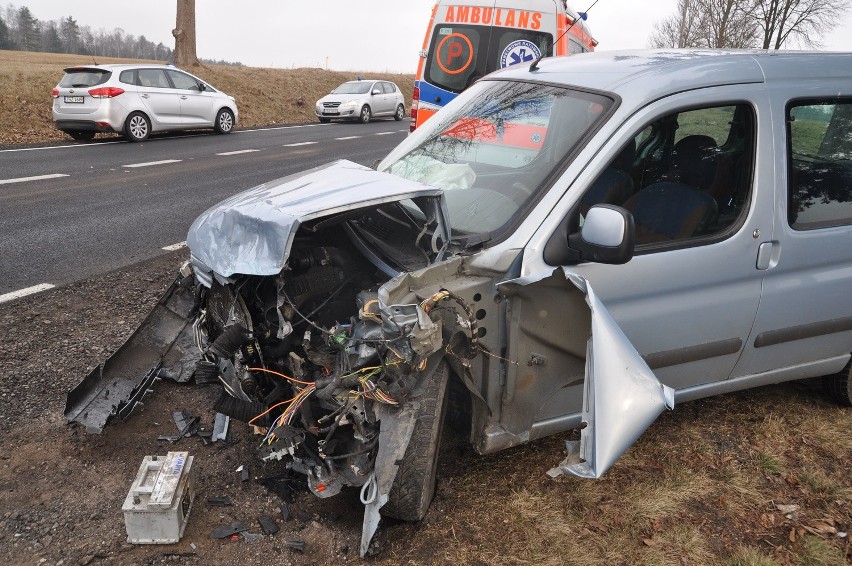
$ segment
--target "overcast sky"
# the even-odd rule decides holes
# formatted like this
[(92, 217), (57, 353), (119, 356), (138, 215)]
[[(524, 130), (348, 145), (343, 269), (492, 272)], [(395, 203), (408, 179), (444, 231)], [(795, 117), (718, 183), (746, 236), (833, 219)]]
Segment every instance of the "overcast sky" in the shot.
[[(434, 0), (298, 1), (294, 0), (196, 0), (197, 49), (199, 57), (238, 61), (250, 66), (271, 67), (326, 67), (335, 70), (414, 72)], [(145, 35), (148, 40), (175, 47), (171, 31), (175, 25), (176, 0), (150, 0), (146, 2), (87, 0), (64, 2), (56, 0), (26, 0), (12, 3), (17, 6), (27, 5), (37, 19), (52, 20), (70, 16), (95, 30), (121, 28), (128, 34)], [(676, 0), (600, 0), (589, 13), (588, 24), (599, 43), (598, 50), (645, 48), (653, 24), (675, 11)], [(852, 51), (852, 11), (824, 41), (824, 49)], [(577, 10), (584, 11), (593, 0), (570, 3)]]

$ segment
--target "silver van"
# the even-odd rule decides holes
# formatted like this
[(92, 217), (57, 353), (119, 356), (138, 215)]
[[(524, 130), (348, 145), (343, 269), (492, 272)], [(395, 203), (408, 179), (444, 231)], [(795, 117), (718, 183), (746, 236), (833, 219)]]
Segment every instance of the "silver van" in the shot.
[(135, 335), (70, 394), (65, 417), (98, 432), (113, 415), (125, 416), (156, 377), (222, 384), (217, 410), (266, 428), (259, 455), (305, 475), (309, 487), (319, 498), (334, 495), (345, 486), (359, 487), (366, 507), (361, 552), (365, 552), (381, 514), (408, 520), (422, 519), (434, 493), (437, 450), (444, 422), (466, 430), (477, 452), (488, 453), (574, 429), (581, 431), (551, 475), (601, 476), (663, 410), (697, 398), (780, 382), (823, 376), (827, 391), (842, 404), (852, 404), (852, 54), (652, 51), (594, 53), (513, 66), (480, 80), (418, 129), (372, 169), (341, 160), (234, 196), (202, 214), (189, 229), (190, 262)]

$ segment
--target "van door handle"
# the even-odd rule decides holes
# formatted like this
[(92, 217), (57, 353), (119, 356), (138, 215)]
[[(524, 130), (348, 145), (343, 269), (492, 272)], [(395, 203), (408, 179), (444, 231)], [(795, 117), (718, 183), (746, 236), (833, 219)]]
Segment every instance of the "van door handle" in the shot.
[(142, 98), (147, 99), (151, 96), (150, 95), (146, 93), (140, 95)]
[(181, 95), (180, 98), (182, 100), (186, 100), (188, 97), (184, 95)]
[(758, 250), (756, 265), (756, 269), (761, 270), (767, 270), (776, 265), (780, 254), (780, 243), (776, 241), (770, 241), (761, 243)]

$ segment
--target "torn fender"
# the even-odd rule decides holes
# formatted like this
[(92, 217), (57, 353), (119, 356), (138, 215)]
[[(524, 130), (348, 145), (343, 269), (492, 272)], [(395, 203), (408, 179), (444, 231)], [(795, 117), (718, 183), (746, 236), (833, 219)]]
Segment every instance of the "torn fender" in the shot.
[[(583, 428), (580, 435), (580, 441), (567, 442), (568, 458), (547, 473), (552, 477), (571, 475), (587, 478), (600, 478), (666, 408), (674, 409), (674, 390), (660, 383), (643, 359), (630, 342), (585, 278), (562, 270), (564, 276), (584, 295), (591, 314), (586, 351), (582, 417)], [(558, 271), (539, 277), (529, 277), (501, 283), (501, 287), (508, 288), (533, 284), (547, 277), (558, 276)]]
[(635, 349), (584, 278), (572, 275), (567, 276), (586, 296), (586, 300), (591, 310), (591, 335), (588, 342), (582, 420), (586, 426), (581, 431), (580, 442), (567, 442), (569, 456), (556, 468), (547, 473), (552, 476), (566, 474), (587, 478), (598, 478), (609, 469), (622, 454), (626, 451), (666, 408), (674, 409), (674, 390), (660, 383), (643, 359)]
[(84, 425), (88, 433), (100, 433), (111, 417), (126, 418), (150, 388), (156, 378), (162, 377), (181, 382), (189, 379), (201, 354), (194, 342), (190, 317), (195, 305), (195, 297), (191, 287), (182, 285), (179, 277), (170, 286), (133, 334), (103, 363), (90, 372), (67, 396), (64, 415), (68, 423), (77, 422)]

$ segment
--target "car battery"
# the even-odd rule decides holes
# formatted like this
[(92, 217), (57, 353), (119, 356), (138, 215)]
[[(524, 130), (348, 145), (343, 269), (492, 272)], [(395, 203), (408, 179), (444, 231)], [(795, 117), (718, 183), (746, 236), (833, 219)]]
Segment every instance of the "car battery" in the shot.
[(193, 457), (186, 452), (168, 452), (166, 456), (146, 456), (122, 506), (127, 534), (127, 542), (135, 544), (166, 544), (179, 542), (184, 532), (195, 496), (195, 481), (192, 467)]

